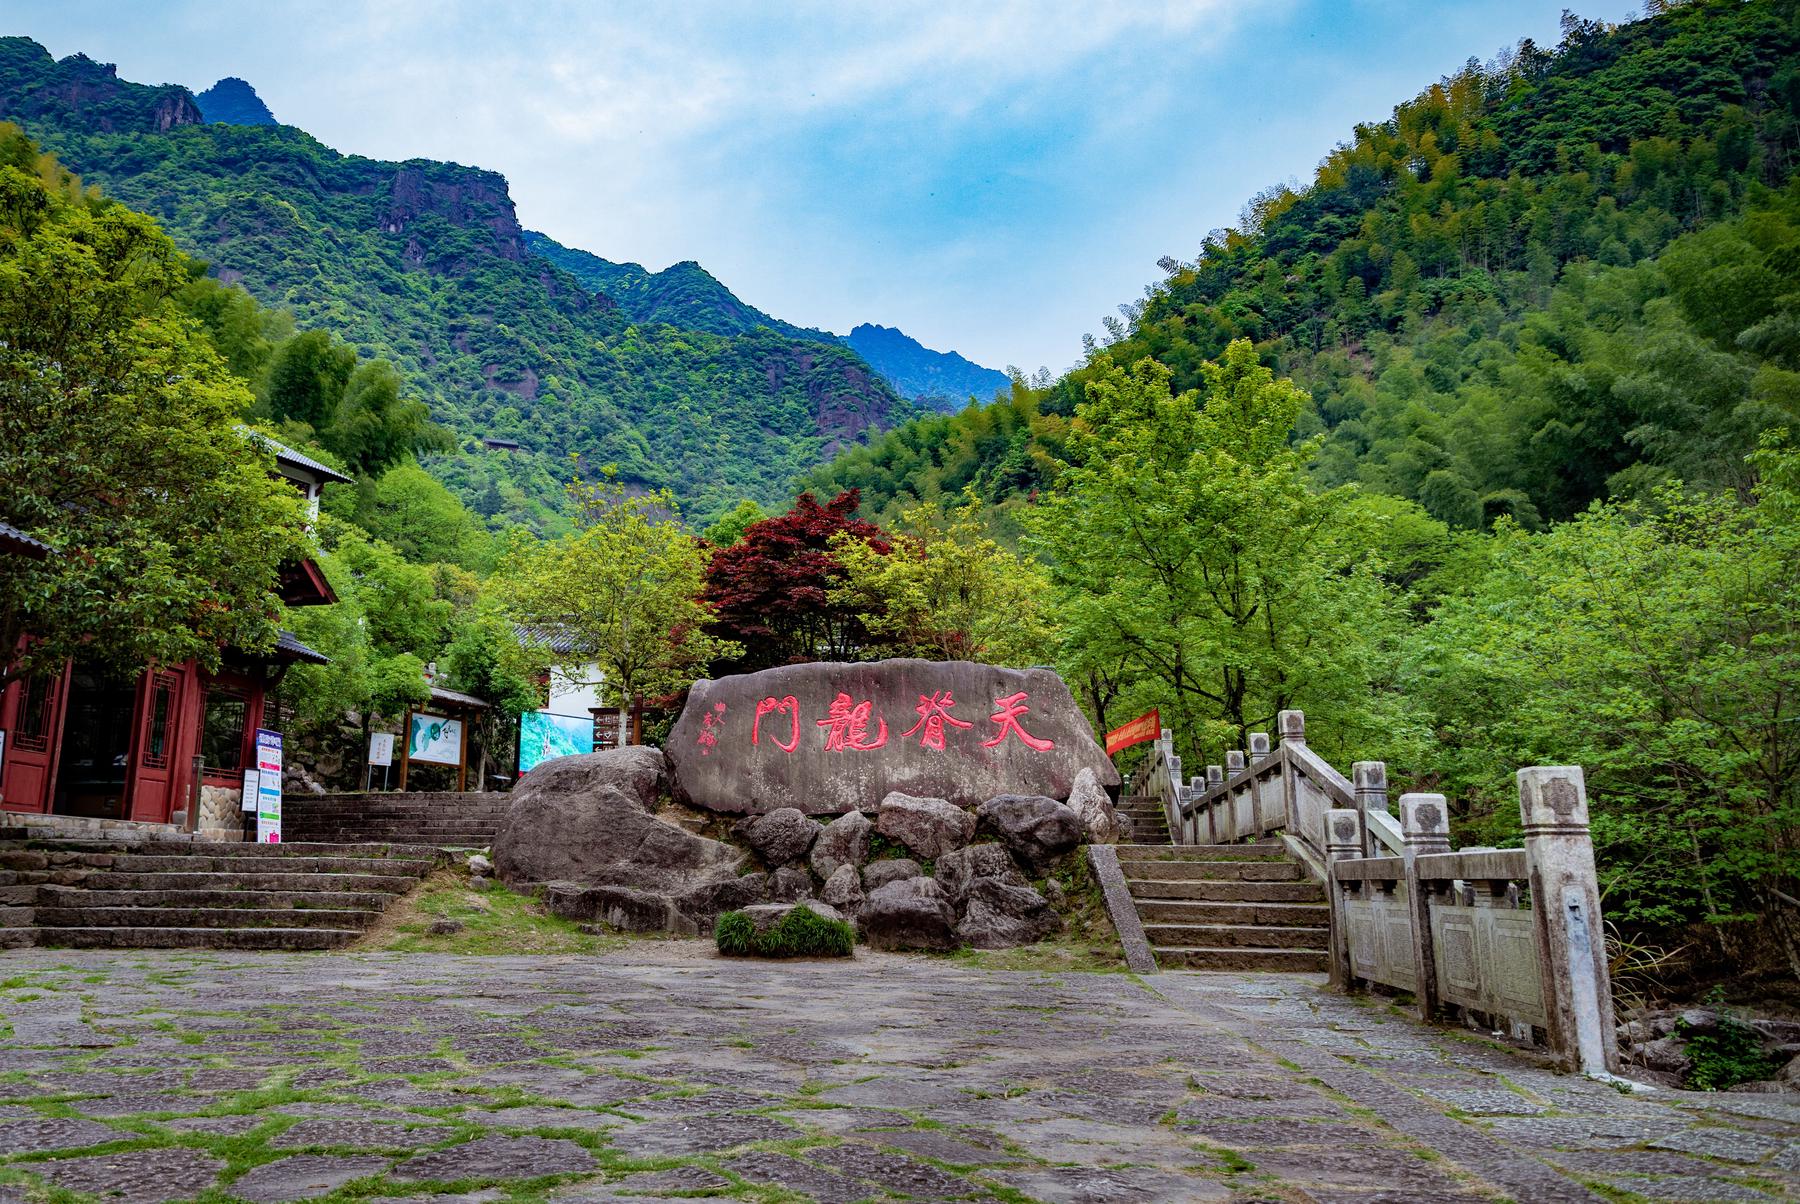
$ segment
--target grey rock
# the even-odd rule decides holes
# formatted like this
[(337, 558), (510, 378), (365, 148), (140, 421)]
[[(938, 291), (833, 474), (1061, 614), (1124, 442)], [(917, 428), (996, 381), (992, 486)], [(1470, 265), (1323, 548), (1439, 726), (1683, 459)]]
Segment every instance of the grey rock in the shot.
[(709, 929), (720, 913), (767, 901), (769, 894), (769, 878), (760, 872), (735, 878), (708, 882), (691, 888), (674, 899), (680, 914), (703, 929)]
[(1117, 843), (1121, 836), (1116, 809), (1094, 770), (1084, 767), (1076, 775), (1067, 803), (1082, 825), (1085, 843)]
[(770, 878), (770, 898), (776, 902), (789, 903), (812, 897), (812, 879), (806, 870), (789, 864), (776, 870)]
[(981, 830), (991, 832), (1004, 842), (1021, 862), (1040, 872), (1080, 845), (1085, 833), (1081, 819), (1069, 806), (1044, 796), (1003, 795), (987, 800), (976, 811)]
[(552, 914), (575, 920), (594, 920), (614, 930), (634, 932), (677, 932), (689, 929), (672, 899), (662, 894), (617, 886), (588, 886), (577, 883), (553, 882), (546, 885), (543, 893), (546, 909)]
[(494, 859), (498, 877), (513, 886), (559, 881), (626, 887), (666, 895), (676, 895), (698, 884), (736, 877), (744, 853), (655, 818), (648, 809), (655, 797), (655, 769), (662, 763), (654, 750), (636, 747), (553, 759), (534, 769), (514, 791), (505, 823), (494, 840)]
[(825, 883), (821, 896), (824, 902), (849, 914), (855, 914), (864, 902), (865, 896), (856, 867), (848, 862), (839, 865), (837, 869)]
[(980, 878), (972, 884), (963, 914), (956, 927), (957, 936), (968, 944), (985, 949), (1009, 948), (1034, 943), (1061, 930), (1061, 920), (1043, 896), (1028, 886), (1011, 885), (994, 878)]
[(876, 829), (882, 836), (898, 841), (923, 859), (934, 860), (967, 844), (974, 834), (977, 817), (944, 799), (920, 797), (891, 791), (882, 800), (877, 814)]
[(804, 907), (822, 918), (836, 922), (847, 922), (845, 916), (835, 908), (825, 903), (810, 899), (798, 902), (759, 904), (740, 909), (741, 913), (751, 919), (758, 933), (766, 932), (777, 925), (797, 908)]
[(1685, 1072), (1692, 1064), (1686, 1052), (1684, 1043), (1676, 1037), (1662, 1037), (1634, 1048), (1641, 1064), (1653, 1070), (1677, 1074)]
[(478, 877), (485, 877), (491, 875), (493, 871), (493, 862), (487, 857), (479, 853), (471, 856), (467, 864), (471, 875)]
[(462, 922), (447, 918), (440, 918), (432, 923), (428, 929), (428, 934), (441, 936), (452, 935), (462, 931), (465, 927)]
[(1066, 909), (1069, 903), (1068, 896), (1061, 884), (1054, 879), (1047, 879), (1041, 889), (1044, 898), (1053, 908), (1060, 912)]
[(861, 878), (865, 891), (873, 891), (891, 882), (921, 876), (923, 872), (922, 867), (910, 858), (881, 859), (863, 867)]
[(1004, 845), (994, 843), (982, 843), (957, 850), (939, 859), (934, 867), (936, 879), (943, 888), (954, 906), (961, 909), (972, 886), (977, 879), (994, 878), (1013, 885), (1024, 886), (1027, 882)]
[[(1103, 788), (1120, 781), (1065, 683), (1050, 669), (1018, 670), (980, 664), (902, 659), (868, 663), (808, 663), (695, 683), (666, 744), (675, 794), (684, 801), (715, 811), (753, 814), (792, 805), (820, 815), (872, 809), (894, 788), (968, 807), (998, 794), (1019, 793), (1068, 798), (1079, 770), (1090, 768)], [(970, 726), (931, 722), (919, 709), (935, 704), (935, 715)]]
[(883, 949), (912, 949), (947, 950), (956, 947), (955, 911), (942, 887), (931, 878), (913, 877), (890, 882), (868, 893), (859, 918), (865, 939), (870, 946)]
[(795, 807), (782, 807), (746, 821), (740, 825), (742, 837), (770, 867), (784, 866), (804, 858), (824, 826)]
[(829, 880), (841, 865), (848, 864), (859, 870), (868, 861), (873, 823), (859, 811), (852, 810), (833, 820), (822, 829), (813, 845), (810, 858), (813, 871), (822, 880)]

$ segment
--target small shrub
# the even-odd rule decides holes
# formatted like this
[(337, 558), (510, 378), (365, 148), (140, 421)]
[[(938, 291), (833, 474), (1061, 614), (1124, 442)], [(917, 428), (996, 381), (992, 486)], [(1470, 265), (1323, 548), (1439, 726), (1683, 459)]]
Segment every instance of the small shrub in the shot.
[(1676, 1031), (1685, 1041), (1686, 1052), (1692, 1062), (1682, 1084), (1691, 1089), (1711, 1091), (1726, 1090), (1741, 1083), (1767, 1080), (1781, 1069), (1784, 1061), (1763, 1051), (1761, 1034), (1749, 1025), (1728, 1016), (1721, 1016), (1715, 1028), (1695, 1032), (1685, 1021), (1677, 1023)]
[(854, 931), (848, 923), (827, 919), (802, 904), (793, 908), (781, 921), (764, 932), (758, 933), (751, 918), (740, 910), (721, 914), (715, 925), (715, 942), (720, 953), (729, 956), (794, 957), (830, 956), (851, 957), (855, 941)]

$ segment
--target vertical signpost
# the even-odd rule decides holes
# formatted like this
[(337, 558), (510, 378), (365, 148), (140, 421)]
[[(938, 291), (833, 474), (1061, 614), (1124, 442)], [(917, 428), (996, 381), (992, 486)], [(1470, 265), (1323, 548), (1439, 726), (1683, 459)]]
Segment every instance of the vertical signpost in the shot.
[(258, 843), (280, 843), (283, 755), (281, 733), (259, 728), (255, 734), (257, 769), (257, 831), (256, 838)]
[[(379, 765), (383, 770), (383, 789), (387, 789), (389, 767), (391, 766), (394, 743), (393, 733), (379, 733), (371, 733), (368, 760), (372, 778), (372, 767)], [(370, 786), (371, 782), (365, 782), (365, 788)]]

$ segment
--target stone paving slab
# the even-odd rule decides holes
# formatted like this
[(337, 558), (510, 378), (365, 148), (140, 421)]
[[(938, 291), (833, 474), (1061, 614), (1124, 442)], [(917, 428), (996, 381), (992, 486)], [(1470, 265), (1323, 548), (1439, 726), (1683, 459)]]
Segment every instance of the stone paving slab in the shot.
[(974, 1200), (1082, 1204), (1122, 1201), (1515, 1201), (1800, 1200), (1800, 1099), (1673, 1092), (1631, 1097), (1467, 1035), (1422, 1028), (1373, 1001), (1332, 996), (1313, 975), (1170, 973), (1155, 977), (987, 971), (953, 959), (871, 954), (828, 967), (716, 959), (701, 943), (656, 941), (595, 957), (465, 958), (431, 955), (10, 952), (0, 1042), (0, 1204), (41, 1204), (52, 1187), (120, 1204), (167, 1204), (207, 1193), (264, 1204), (367, 1198), (386, 1204), (486, 1204), (545, 1198), (565, 1204), (707, 1198), (797, 1201)]

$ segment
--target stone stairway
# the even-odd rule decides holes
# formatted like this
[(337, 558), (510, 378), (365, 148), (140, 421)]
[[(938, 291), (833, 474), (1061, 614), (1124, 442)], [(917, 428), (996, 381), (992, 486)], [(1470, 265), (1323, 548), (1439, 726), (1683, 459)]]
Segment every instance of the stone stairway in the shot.
[(1141, 845), (1150, 844), (1169, 844), (1170, 838), (1166, 815), (1161, 801), (1152, 796), (1138, 795), (1125, 795), (1120, 800), (1116, 809), (1131, 820), (1131, 830), (1128, 843)]
[(1279, 844), (1182, 845), (1119, 845), (1116, 855), (1158, 966), (1167, 969), (1326, 971), (1329, 916), (1323, 887), (1306, 876), (1300, 864)]
[(113, 841), (4, 839), (18, 834), (0, 828), (0, 947), (273, 949), (298, 950), (335, 948), (358, 938), (396, 898), (410, 891), (433, 867), (449, 859), (441, 849), (428, 845)]
[(478, 849), (489, 847), (505, 818), (511, 795), (497, 792), (374, 792), (336, 795), (286, 795), (283, 804), (283, 840), (326, 843), (396, 842), (431, 845), (441, 848)]

